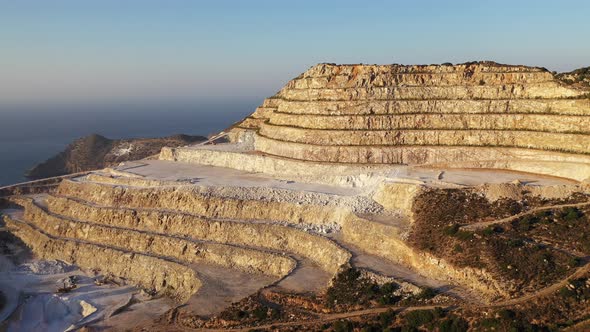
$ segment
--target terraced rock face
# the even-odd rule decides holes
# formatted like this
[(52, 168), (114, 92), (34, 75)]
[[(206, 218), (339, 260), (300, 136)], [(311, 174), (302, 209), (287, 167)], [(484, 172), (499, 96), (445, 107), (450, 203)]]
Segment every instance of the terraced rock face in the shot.
[[(408, 294), (421, 303), (420, 287), (436, 287), (450, 303), (520, 303), (553, 290), (588, 268), (588, 237), (583, 233), (589, 212), (590, 180), (578, 182), (590, 177), (590, 102), (583, 89), (565, 85), (544, 69), (482, 63), (451, 66), (355, 66), (317, 65), (293, 81), (229, 133), (231, 143), (162, 148), (159, 160), (144, 160), (61, 179), (44, 180), (27, 186), (4, 189), (0, 198), (12, 203), (0, 210), (7, 230), (22, 240), (40, 259), (62, 259), (88, 269), (120, 276), (141, 287), (173, 297), (184, 305), (164, 317), (189, 328), (205, 327), (203, 317), (210, 317), (240, 299), (253, 316), (274, 316), (268, 296), (280, 293), (276, 307), (293, 304), (321, 308), (315, 301), (334, 289), (334, 282), (354, 270), (402, 293), (380, 299), (390, 304)], [(485, 169), (453, 169), (459, 167), (503, 168), (553, 176)], [(246, 314), (240, 310), (226, 318), (239, 321)], [(214, 317), (209, 322), (214, 328), (227, 326)], [(281, 319), (291, 323), (295, 316), (286, 310)], [(257, 297), (262, 306), (254, 310), (250, 302)], [(355, 293), (347, 286), (335, 293)]]
[(287, 84), (279, 93), (268, 99), (248, 118), (241, 123), (234, 131), (257, 130), (255, 147), (258, 151), (273, 155), (303, 160), (341, 163), (412, 164), (514, 160), (564, 161), (590, 163), (590, 103), (587, 90), (566, 85), (545, 69), (521, 66), (512, 66), (483, 62), (451, 66), (345, 65), (321, 64), (313, 67)]

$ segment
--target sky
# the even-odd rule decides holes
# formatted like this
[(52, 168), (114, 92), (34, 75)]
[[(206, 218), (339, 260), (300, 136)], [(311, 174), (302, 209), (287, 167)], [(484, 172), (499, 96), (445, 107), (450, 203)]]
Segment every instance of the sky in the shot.
[(325, 62), (336, 63), (421, 64), (491, 60), (504, 63), (540, 66), (560, 72), (590, 65), (590, 0), (488, 1), (484, 0), (456, 1), (428, 0), (383, 1), (357, 0), (322, 1), (194, 0), (0, 0), (0, 105), (24, 104), (95, 103), (126, 100), (157, 101), (189, 101), (194, 99), (231, 100), (262, 98), (274, 94), (289, 80), (317, 63)]

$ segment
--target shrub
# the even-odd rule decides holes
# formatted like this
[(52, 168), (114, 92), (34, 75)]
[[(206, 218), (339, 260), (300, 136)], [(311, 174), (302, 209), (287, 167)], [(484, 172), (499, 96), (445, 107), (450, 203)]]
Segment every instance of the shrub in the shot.
[(392, 282), (390, 282), (383, 284), (380, 288), (381, 294), (390, 294), (394, 292), (399, 289), (399, 285), (396, 284)]
[(572, 267), (576, 267), (580, 266), (582, 261), (581, 258), (577, 257), (573, 257), (569, 260), (568, 265)]
[(343, 320), (338, 321), (334, 322), (333, 327), (334, 331), (337, 332), (352, 332), (353, 330), (353, 326), (351, 322), (349, 321)]
[(469, 328), (469, 323), (465, 320), (462, 318), (454, 316), (453, 316), (446, 319), (439, 323), (439, 332), (463, 332), (468, 330)]
[(353, 268), (348, 268), (337, 275), (333, 281), (332, 286), (326, 291), (326, 299), (328, 307), (333, 307), (340, 304), (342, 305), (351, 304), (362, 304), (367, 303), (370, 299), (375, 299), (380, 292), (379, 286), (372, 281), (361, 277), (361, 272)]
[(435, 289), (428, 287), (426, 288), (424, 288), (417, 296), (418, 299), (422, 299), (427, 300), (433, 298), (437, 295), (437, 291)]
[(486, 228), (482, 231), (482, 235), (486, 236), (490, 236), (490, 235), (494, 234), (494, 231), (492, 227), (488, 227)]
[(447, 226), (443, 228), (443, 232), (445, 235), (452, 236), (464, 241), (469, 240), (473, 238), (473, 233), (466, 231), (464, 231), (460, 230), (460, 225), (458, 224), (452, 224), (454, 225)]
[(516, 228), (521, 231), (527, 231), (531, 230), (534, 224), (538, 222), (537, 218), (533, 216), (528, 215), (526, 216), (516, 222)]
[(501, 309), (503, 310), (498, 311), (498, 316), (503, 320), (511, 320), (515, 318), (515, 312), (511, 310), (507, 309)]
[(571, 207), (570, 208), (566, 208), (561, 214), (565, 221), (566, 221), (570, 222), (575, 221), (582, 217), (582, 213), (579, 209)]
[(416, 310), (410, 312), (406, 314), (405, 319), (407, 323), (410, 327), (419, 327), (427, 323), (431, 322), (435, 319), (434, 315), (431, 310)]
[(504, 229), (498, 226), (497, 226), (492, 225), (487, 227), (482, 231), (482, 235), (486, 236), (490, 236), (496, 233), (502, 233)]
[(569, 298), (574, 297), (576, 296), (576, 292), (572, 290), (567, 287), (562, 287), (559, 291), (559, 295), (564, 298)]
[(382, 285), (379, 289), (379, 293), (381, 297), (378, 300), (379, 304), (384, 305), (388, 305), (393, 304), (397, 302), (401, 299), (399, 296), (394, 295), (394, 292), (400, 287), (397, 284), (389, 282)]
[(436, 308), (433, 310), (419, 310), (411, 311), (404, 316), (408, 326), (416, 328), (433, 321), (444, 316), (444, 313), (441, 308)]
[(389, 309), (388, 311), (384, 312), (379, 315), (379, 320), (382, 327), (385, 328), (389, 326), (393, 321), (396, 315), (396, 314), (393, 310)]
[(267, 318), (267, 314), (268, 310), (266, 307), (262, 306), (261, 306), (259, 307), (258, 307), (252, 311), (253, 316), (258, 320), (263, 320)]
[(459, 227), (461, 227), (457, 224), (453, 224), (453, 225), (445, 227), (443, 230), (444, 234), (451, 236), (455, 235), (459, 230)]
[(520, 239), (509, 239), (507, 243), (509, 247), (515, 248), (520, 247), (522, 247), (524, 245), (524, 241)]
[(459, 230), (455, 235), (456, 238), (460, 240), (465, 241), (473, 239), (473, 233), (467, 231), (463, 231)]
[(361, 329), (360, 331), (363, 332), (382, 332), (383, 330), (380, 326), (372, 325), (368, 326), (366, 326)]

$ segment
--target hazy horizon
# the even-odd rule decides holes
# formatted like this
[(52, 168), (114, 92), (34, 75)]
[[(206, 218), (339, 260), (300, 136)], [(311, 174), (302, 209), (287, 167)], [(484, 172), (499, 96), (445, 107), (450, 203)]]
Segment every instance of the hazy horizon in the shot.
[(15, 105), (57, 105), (64, 104), (97, 105), (121, 102), (173, 102), (181, 100), (218, 100), (252, 98), (260, 100), (275, 93), (286, 82), (317, 63), (326, 62), (334, 63), (423, 64), (484, 60), (544, 67), (560, 72), (590, 65), (590, 45), (584, 41), (590, 30), (590, 21), (586, 18), (590, 3), (583, 1), (497, 1), (486, 3), (467, 1), (438, 2), (433, 0), (408, 1), (301, 1), (289, 3), (270, 1), (182, 1), (128, 0), (76, 1), (72, 0), (38, 1), (28, 0), (16, 1), (0, 0), (0, 41), (3, 47), (0, 62), (0, 111)]

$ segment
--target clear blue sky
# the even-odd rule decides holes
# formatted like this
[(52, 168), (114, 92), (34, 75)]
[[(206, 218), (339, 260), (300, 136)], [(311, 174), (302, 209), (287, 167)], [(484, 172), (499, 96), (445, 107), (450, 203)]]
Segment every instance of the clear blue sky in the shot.
[(488, 59), (506, 63), (537, 65), (560, 71), (590, 65), (590, 0), (487, 1), (483, 0), (457, 1), (428, 0), (380, 1), (321, 1), (293, 0), (289, 1), (169, 0), (0, 0), (0, 103), (43, 103), (67, 101), (91, 102), (127, 99), (148, 100), (156, 99), (227, 98), (264, 97), (272, 94), (287, 81), (318, 62), (355, 63), (395, 63), (414, 64), (454, 62)]

